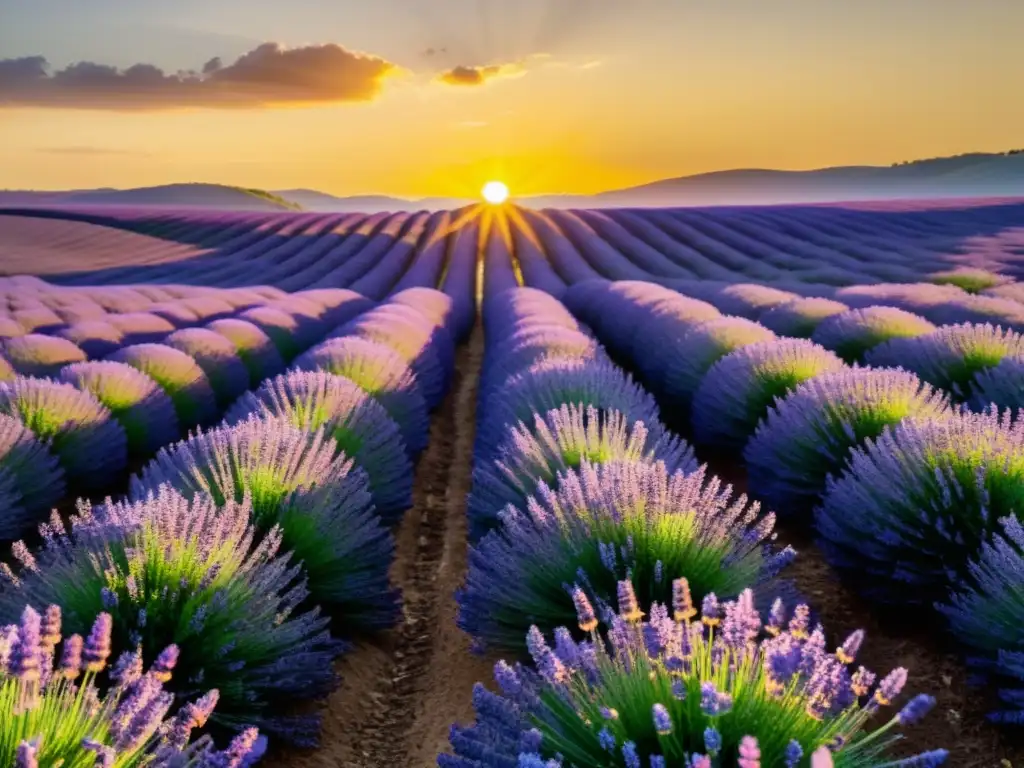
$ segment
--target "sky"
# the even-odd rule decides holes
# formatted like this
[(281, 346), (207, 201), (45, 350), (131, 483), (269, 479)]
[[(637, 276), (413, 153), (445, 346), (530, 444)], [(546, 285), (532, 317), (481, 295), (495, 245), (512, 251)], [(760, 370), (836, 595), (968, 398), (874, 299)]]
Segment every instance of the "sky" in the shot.
[(1002, 151), (1024, 145), (1024, 44), (1024, 2), (1017, 0), (95, 0), (0, 0), (0, 189), (123, 188), (194, 180), (268, 189), (312, 188), (339, 195), (473, 196), (489, 178), (504, 180), (515, 194), (590, 193), (672, 177), (735, 168), (803, 169), (846, 164), (879, 164), (975, 151)]

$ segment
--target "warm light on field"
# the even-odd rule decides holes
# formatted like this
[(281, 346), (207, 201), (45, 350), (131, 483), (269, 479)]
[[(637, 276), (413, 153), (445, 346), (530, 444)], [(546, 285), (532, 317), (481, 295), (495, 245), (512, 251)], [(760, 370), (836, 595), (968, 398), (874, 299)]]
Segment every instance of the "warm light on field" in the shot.
[(488, 203), (496, 205), (504, 203), (509, 198), (509, 190), (506, 184), (500, 181), (489, 181), (484, 186), (482, 190), (482, 196)]

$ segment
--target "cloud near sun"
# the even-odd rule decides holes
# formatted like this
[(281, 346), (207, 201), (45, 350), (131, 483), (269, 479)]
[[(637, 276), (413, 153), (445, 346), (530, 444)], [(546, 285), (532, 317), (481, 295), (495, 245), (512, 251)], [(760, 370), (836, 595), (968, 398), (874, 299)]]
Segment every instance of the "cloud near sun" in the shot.
[(118, 110), (153, 110), (183, 108), (241, 108), (318, 103), (370, 101), (379, 95), (386, 79), (401, 72), (398, 66), (377, 56), (354, 52), (334, 43), (287, 49), (275, 43), (264, 43), (226, 66), (218, 57), (207, 62), (201, 70), (169, 74), (150, 64), (137, 64), (124, 70), (91, 62), (80, 62), (51, 73), (46, 58), (39, 56), (0, 60), (0, 107), (40, 107)]
[(479, 66), (457, 66), (444, 72), (437, 76), (436, 80), (447, 85), (460, 86), (476, 86), (483, 85), (495, 78), (520, 76), (525, 73), (525, 67), (520, 63), (508, 63), (499, 65)]

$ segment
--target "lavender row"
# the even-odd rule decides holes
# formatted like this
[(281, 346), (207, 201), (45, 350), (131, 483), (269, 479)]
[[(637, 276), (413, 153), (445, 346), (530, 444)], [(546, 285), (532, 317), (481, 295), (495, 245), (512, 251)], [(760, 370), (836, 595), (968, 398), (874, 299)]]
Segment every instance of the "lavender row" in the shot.
[[(661, 425), (654, 400), (611, 362), (601, 345), (555, 299), (530, 289), (514, 288), (485, 296), (486, 355), (481, 382), (473, 483), (468, 507), (473, 544), (466, 586), (459, 594), (459, 624), (482, 645), (531, 656), (535, 667), (500, 661), (496, 667), (497, 695), (478, 685), (474, 692), (477, 723), (451, 731), (452, 754), (438, 757), (441, 767), (617, 765), (663, 767), (671, 760), (690, 765), (804, 764), (816, 752), (815, 765), (831, 765), (830, 748), (843, 765), (879, 765), (895, 738), (886, 733), (923, 715), (933, 702), (920, 696), (873, 737), (859, 732), (869, 717), (900, 694), (906, 670), (894, 670), (872, 694), (873, 675), (864, 668), (849, 671), (864, 633), (856, 633), (833, 654), (825, 653), (822, 628), (812, 628), (806, 605), (789, 613), (780, 599), (772, 603), (777, 573), (794, 555), (770, 546), (773, 519), (698, 469), (690, 448)], [(763, 628), (750, 586), (755, 583), (767, 599), (766, 641), (756, 643)], [(941, 749), (918, 758), (914, 765), (939, 765), (946, 755)], [(649, 608), (650, 620), (641, 625), (641, 605)]]
[[(523, 211), (513, 219), (525, 239), (539, 240), (558, 281), (570, 284), (593, 278), (647, 280), (675, 287), (699, 281), (717, 281), (722, 285), (751, 280), (807, 295), (827, 295), (838, 287), (885, 281), (907, 283), (950, 280), (971, 285), (970, 273), (988, 273), (987, 279), (1006, 280), (999, 273), (1018, 274), (1014, 258), (1007, 254), (961, 256), (955, 240), (944, 236), (931, 241), (926, 233), (912, 233), (908, 239), (893, 231), (883, 234), (886, 221), (874, 227), (853, 226), (823, 232), (809, 209), (786, 209), (778, 222), (770, 221), (774, 209), (638, 210), (546, 210), (542, 212)], [(969, 217), (970, 211), (958, 211), (958, 216)], [(550, 285), (545, 274), (545, 290)]]
[[(1024, 446), (1024, 429), (992, 404), (976, 413), (951, 407), (948, 395), (909, 371), (896, 367), (848, 367), (840, 358), (812, 341), (774, 338), (764, 329), (741, 318), (704, 319), (708, 308), (651, 284), (597, 284), (571, 289), (566, 299), (580, 318), (591, 321), (621, 359), (629, 362), (682, 422), (688, 422), (696, 442), (743, 452), (751, 493), (780, 513), (798, 520), (811, 514), (825, 555), (869, 597), (913, 609), (935, 610), (950, 619), (951, 630), (977, 657), (978, 667), (1010, 681), (1002, 696), (1011, 709), (993, 717), (1019, 723), (1021, 639), (1016, 624), (1024, 609), (1019, 546), (1023, 539), (1018, 518), (1024, 478), (1019, 465)], [(954, 393), (973, 368), (996, 363), (1009, 335), (988, 326), (949, 326), (915, 339), (924, 350), (949, 349), (948, 354), (926, 356), (907, 347), (891, 363), (933, 361), (928, 379), (943, 375)], [(629, 329), (641, 327), (662, 353), (654, 356), (641, 344), (630, 344)], [(896, 341), (877, 349), (889, 355)], [(986, 354), (970, 351), (971, 341)]]
[[(575, 285), (565, 298), (572, 306), (606, 298), (617, 308), (623, 300), (641, 304), (644, 312), (658, 316), (658, 322), (643, 325), (644, 334), (635, 333), (646, 316), (627, 306), (622, 308), (623, 315), (608, 332), (613, 334), (616, 354), (628, 356), (648, 377), (656, 373), (642, 369), (645, 364), (644, 344), (656, 349), (678, 337), (677, 319), (685, 330), (692, 321), (717, 321), (703, 329), (703, 349), (692, 348), (698, 337), (680, 354), (677, 367), (669, 374), (669, 394), (688, 408), (702, 375), (719, 354), (735, 348), (741, 339), (746, 343), (780, 337), (805, 338), (831, 351), (847, 362), (887, 367), (897, 364), (977, 410), (984, 410), (991, 403), (1014, 408), (1024, 405), (1022, 370), (1024, 366), (1024, 337), (1017, 331), (987, 323), (960, 323), (938, 326), (901, 308), (871, 305), (853, 309), (833, 300), (818, 298), (793, 299), (765, 286), (741, 285), (683, 293), (643, 281), (619, 281), (613, 284), (622, 295), (609, 295), (609, 281), (588, 281)], [(714, 355), (707, 361), (700, 361), (706, 353)]]
[[(61, 269), (52, 279), (66, 286), (118, 286), (150, 284), (158, 291), (161, 283), (176, 283), (239, 290), (257, 280), (286, 292), (328, 288), (347, 287), (377, 300), (410, 286), (435, 287), (458, 245), (461, 231), (478, 225), (479, 211), (467, 209), (449, 212), (434, 212), (320, 215), (292, 214), (261, 216), (225, 214), (210, 218), (195, 214), (169, 215), (164, 222), (132, 210), (114, 211), (100, 222), (97, 217), (74, 211), (64, 212), (63, 218), (87, 229), (84, 247), (104, 256), (98, 261), (120, 265), (86, 271), (77, 265)], [(133, 259), (110, 259), (107, 251), (127, 236), (125, 230), (140, 233), (132, 247)], [(440, 270), (429, 278), (412, 282), (404, 276), (407, 271), (424, 272), (418, 265), (421, 256), (431, 263), (440, 262)], [(88, 232), (90, 223), (103, 223), (103, 228)], [(18, 216), (38, 216), (39, 212), (21, 212)], [(61, 212), (43, 212), (48, 216), (61, 218)]]
[[(130, 461), (145, 459), (192, 428), (214, 422), (239, 395), (284, 369), (286, 362), (325, 333), (326, 328), (373, 305), (367, 299), (347, 290), (318, 295), (317, 304), (309, 297), (294, 298), (295, 314), (260, 307), (242, 313), (251, 320), (225, 318), (211, 322), (207, 328), (185, 328), (169, 334), (161, 343), (138, 343), (120, 348), (100, 361), (80, 362), (31, 368), (35, 374), (49, 373), (53, 379), (16, 375), (0, 383), (0, 476), (6, 502), (0, 536), (9, 539), (19, 536), (70, 490), (90, 492), (113, 487)], [(22, 347), (20, 361), (31, 360), (30, 348)], [(10, 345), (31, 337), (6, 340)]]
[(237, 729), (252, 722), (268, 733), (303, 745), (316, 742), (318, 718), (286, 714), (287, 702), (322, 697), (338, 683), (329, 662), (346, 648), (340, 638), (390, 625), (398, 616), (399, 597), (387, 580), (395, 543), (386, 525), (411, 504), (411, 463), (416, 451), (407, 446), (389, 408), (406, 417), (404, 426), (424, 444), (428, 407), (438, 402), (451, 376), (450, 328), (455, 315), (452, 301), (438, 291), (411, 289), (339, 326), (323, 343), (297, 358), (293, 369), (237, 400), (222, 425), (164, 449), (131, 480), (128, 502), (81, 506), (67, 533), (56, 516), (43, 531), (47, 545), (35, 554), (20, 544), (13, 550), (21, 568), (10, 576), (0, 604), (0, 614), (26, 602), (59, 604), (75, 620), (97, 604), (115, 616), (114, 647), (131, 647), (139, 638), (176, 643), (182, 696), (197, 685), (217, 685), (221, 704), (212, 719), (218, 726)]

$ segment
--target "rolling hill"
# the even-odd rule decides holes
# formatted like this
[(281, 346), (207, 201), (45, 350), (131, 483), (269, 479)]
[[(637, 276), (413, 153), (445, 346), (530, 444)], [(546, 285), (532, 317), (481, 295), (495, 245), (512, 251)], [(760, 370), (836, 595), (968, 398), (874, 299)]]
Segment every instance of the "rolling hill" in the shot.
[(44, 205), (79, 206), (105, 205), (218, 208), (232, 210), (271, 211), (301, 210), (300, 206), (266, 191), (205, 183), (184, 183), (123, 190), (111, 189), (75, 190), (64, 192), (0, 191), (0, 206)]
[[(518, 198), (514, 202), (529, 208), (578, 208), (749, 205), (914, 199), (1005, 197), (1024, 196), (1024, 151), (1005, 153), (976, 153), (915, 161), (888, 166), (845, 166), (802, 171), (759, 169), (737, 169), (666, 179), (643, 185), (591, 195), (552, 195)], [(317, 212), (374, 212), (452, 209), (477, 202), (471, 199), (439, 198), (406, 199), (384, 195), (336, 196), (313, 189), (291, 189), (272, 192), (205, 183), (192, 183), (123, 190), (109, 189), (77, 190), (62, 192), (0, 191), (0, 206), (90, 206), (99, 205), (193, 207), (259, 211), (303, 210)]]

